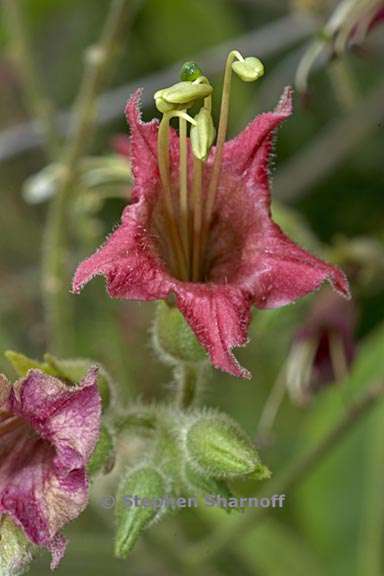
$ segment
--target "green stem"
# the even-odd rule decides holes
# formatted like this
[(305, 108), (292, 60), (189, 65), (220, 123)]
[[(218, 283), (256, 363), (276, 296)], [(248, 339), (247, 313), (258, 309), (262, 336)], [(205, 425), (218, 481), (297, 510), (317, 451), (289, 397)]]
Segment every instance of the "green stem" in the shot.
[[(312, 471), (331, 451), (361, 419), (365, 415), (374, 407), (384, 394), (384, 384), (372, 386), (360, 399), (356, 401), (319, 443), (300, 458), (274, 479), (268, 483), (266, 493), (260, 496), (270, 497), (274, 494), (285, 494), (292, 488), (304, 480)], [(192, 546), (185, 553), (185, 559), (195, 565), (218, 554), (249, 529), (257, 524), (266, 516), (268, 509), (259, 508), (245, 513), (229, 524), (222, 524), (214, 534), (203, 541)]]
[(182, 363), (176, 368), (177, 392), (175, 402), (178, 407), (182, 409), (188, 409), (196, 402), (199, 392), (201, 376), (203, 366), (199, 364), (192, 364)]
[(36, 117), (40, 122), (43, 133), (47, 155), (52, 160), (57, 156), (60, 141), (59, 136), (54, 119), (54, 108), (43, 87), (43, 82), (35, 61), (29, 35), (25, 22), (20, 0), (4, 0), (5, 14), (9, 31), (9, 42), (17, 64), (23, 83), (26, 102), (32, 116)]
[(77, 180), (79, 164), (85, 152), (92, 133), (96, 111), (95, 106), (96, 98), (108, 70), (119, 39), (126, 23), (130, 5), (129, 0), (113, 0), (98, 45), (87, 52), (85, 69), (78, 96), (74, 106), (74, 125), (62, 156), (62, 163), (64, 170), (64, 176), (51, 204), (46, 224), (42, 270), (49, 341), (56, 352), (62, 354), (68, 353), (73, 337), (72, 309), (68, 295), (69, 279), (67, 261), (68, 209)]

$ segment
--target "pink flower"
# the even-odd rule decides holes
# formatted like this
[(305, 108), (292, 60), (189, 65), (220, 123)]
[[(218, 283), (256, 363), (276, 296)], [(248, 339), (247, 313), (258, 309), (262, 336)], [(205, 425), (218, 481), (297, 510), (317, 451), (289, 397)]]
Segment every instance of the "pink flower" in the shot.
[(101, 407), (99, 393), (96, 385), (97, 371), (92, 369), (77, 387), (69, 387), (60, 381), (38, 370), (30, 370), (26, 377), (11, 385), (4, 377), (0, 377), (0, 516), (7, 515), (20, 527), (34, 544), (48, 548), (52, 555), (51, 569), (56, 567), (64, 554), (66, 541), (59, 531), (68, 522), (77, 517), (86, 506), (88, 498), (88, 487), (85, 467), (95, 447), (99, 432)]
[[(172, 252), (168, 245), (169, 231), (161, 191), (157, 151), (158, 122), (143, 123), (140, 118), (138, 91), (128, 102), (126, 111), (131, 130), (129, 148), (134, 178), (132, 197), (133, 204), (125, 208), (120, 226), (110, 235), (104, 245), (90, 257), (79, 265), (73, 281), (73, 290), (77, 293), (94, 275), (103, 274), (111, 297), (144, 300), (166, 299), (171, 294), (175, 295), (177, 305), (204, 348), (208, 351), (213, 365), (236, 376), (249, 377), (249, 373), (240, 366), (231, 352), (232, 347), (246, 344), (251, 307), (268, 308), (283, 306), (317, 289), (325, 280), (329, 280), (339, 293), (349, 297), (348, 282), (341, 271), (311, 255), (288, 239), (271, 218), (268, 164), (275, 130), (292, 112), (291, 90), (287, 88), (274, 112), (261, 114), (238, 136), (225, 144), (216, 196), (203, 255), (203, 270), (198, 281), (182, 280), (172, 271)], [(171, 179), (174, 190), (178, 187), (179, 142), (175, 131), (171, 129), (169, 146)], [(202, 183), (203, 206), (215, 156), (214, 146), (203, 166)], [(191, 174), (193, 158), (188, 141), (188, 166)], [(194, 186), (189, 177), (188, 184), (190, 189)]]

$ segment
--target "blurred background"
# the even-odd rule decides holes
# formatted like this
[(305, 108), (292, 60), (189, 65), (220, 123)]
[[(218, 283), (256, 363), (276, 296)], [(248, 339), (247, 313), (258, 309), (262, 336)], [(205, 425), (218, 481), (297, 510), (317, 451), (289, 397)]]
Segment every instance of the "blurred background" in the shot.
[[(297, 376), (286, 394), (284, 387), (288, 360), (300, 371), (294, 351), (302, 326), (310, 323), (315, 299), (327, 298), (328, 288), (294, 306), (275, 311), (254, 312), (250, 344), (236, 354), (253, 375), (252, 381), (240, 381), (218, 372), (211, 373), (205, 393), (206, 405), (217, 405), (237, 419), (259, 444), (262, 458), (275, 474), (318, 438), (345, 409), (350, 389), (360, 389), (384, 377), (384, 163), (384, 25), (369, 21), (369, 32), (353, 46), (335, 52), (333, 38), (321, 33), (337, 5), (331, 0), (131, 0), (121, 39), (113, 48), (103, 81), (98, 82), (98, 106), (90, 136), (80, 153), (81, 177), (67, 212), (65, 224), (69, 248), (65, 261), (69, 279), (79, 261), (95, 249), (118, 221), (122, 209), (129, 200), (130, 169), (127, 160), (116, 153), (116, 136), (129, 133), (123, 114), (125, 101), (136, 88), (143, 87), (144, 120), (157, 116), (152, 93), (177, 81), (181, 62), (195, 59), (214, 85), (217, 112), (225, 57), (232, 48), (264, 60), (266, 75), (255, 85), (234, 80), (229, 135), (235, 135), (258, 113), (274, 108), (285, 85), (297, 83), (294, 116), (279, 130), (272, 167), (273, 214), (286, 232), (303, 246), (341, 266), (351, 278), (353, 305), (340, 316), (353, 318), (348, 326), (353, 354), (345, 360), (350, 374), (332, 372), (312, 385)], [(51, 242), (47, 226), (58, 185), (55, 152), (46, 147), (32, 80), (53, 104), (49, 109), (59, 142), (72, 135), (71, 109), (82, 81), (86, 50), (98, 41), (111, 0), (12, 0), (5, 2), (0, 24), (0, 127), (1, 247), (0, 350), (14, 349), (39, 359), (46, 351), (92, 358), (104, 364), (119, 386), (121, 402), (140, 396), (145, 401), (168, 396), (172, 375), (151, 352), (148, 337), (155, 305), (111, 301), (106, 297), (103, 280), (95, 280), (79, 297), (64, 295), (69, 303), (65, 339), (52, 334), (42, 284), (44, 261)], [(271, 511), (261, 524), (251, 525), (240, 536), (234, 528), (231, 544), (212, 557), (201, 557), (198, 569), (205, 574), (280, 576), (286, 575), (369, 576), (384, 574), (383, 550), (384, 412), (380, 408), (365, 420), (288, 494), (285, 509)], [(184, 510), (151, 529), (126, 562), (113, 559), (113, 511), (103, 509), (99, 499), (113, 490), (113, 478), (96, 487), (93, 505), (65, 531), (72, 542), (57, 574), (163, 575), (184, 573), (183, 550), (226, 523), (236, 522), (236, 514), (206, 509)], [(303, 59), (316, 41), (323, 42), (323, 49), (303, 86)], [(277, 412), (260, 436), (260, 419), (267, 403)], [(48, 555), (44, 555), (32, 566), (31, 575), (48, 573)], [(254, 494), (255, 485), (233, 487), (242, 494)], [(11, 367), (0, 357), (0, 369), (12, 376)], [(324, 338), (323, 323), (316, 323), (317, 337)], [(136, 447), (124, 446), (128, 459)], [(18, 12), (6, 8), (17, 2)], [(353, 35), (360, 20), (352, 24)], [(271, 401), (271, 388), (278, 392)]]

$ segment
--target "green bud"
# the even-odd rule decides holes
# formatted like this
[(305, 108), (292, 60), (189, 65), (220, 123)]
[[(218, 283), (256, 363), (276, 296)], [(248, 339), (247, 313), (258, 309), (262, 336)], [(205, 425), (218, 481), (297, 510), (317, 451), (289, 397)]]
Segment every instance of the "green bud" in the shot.
[(253, 57), (248, 57), (241, 61), (236, 61), (232, 63), (232, 69), (242, 80), (246, 82), (250, 82), (254, 81), (263, 76), (264, 72), (264, 66), (262, 62), (257, 58)]
[(206, 354), (198, 342), (194, 334), (182, 315), (176, 307), (172, 307), (164, 302), (160, 302), (157, 308), (155, 321), (153, 331), (153, 341), (155, 350), (167, 361), (173, 365), (177, 365), (181, 362), (192, 363), (197, 363), (206, 360)]
[(186, 448), (189, 455), (191, 464), (203, 473), (213, 478), (233, 478), (245, 476), (249, 478), (264, 479), (270, 476), (269, 470), (261, 464), (258, 454), (251, 440), (238, 424), (224, 414), (216, 414), (212, 413), (198, 417), (188, 430), (186, 436)]
[(171, 110), (180, 105), (184, 108), (190, 107), (196, 100), (204, 98), (208, 96), (212, 93), (212, 86), (205, 83), (197, 84), (190, 82), (180, 82), (168, 88), (157, 91), (154, 96), (157, 107), (159, 103), (162, 106), (172, 105)]
[(108, 474), (113, 468), (115, 460), (115, 449), (114, 440), (108, 428), (103, 424), (101, 428), (99, 437), (93, 453), (88, 463), (87, 469), (89, 476), (94, 476), (99, 473)]
[(7, 516), (5, 515), (0, 517), (0, 576), (18, 576), (24, 573), (28, 568), (33, 558), (33, 554), (37, 551), (37, 547), (32, 544), (26, 537), (21, 529)]
[(193, 153), (198, 159), (206, 161), (209, 151), (214, 141), (216, 133), (211, 114), (209, 110), (204, 107), (202, 107), (199, 112), (194, 118), (196, 125), (192, 125), (190, 133), (190, 137)]
[(193, 81), (202, 76), (202, 71), (200, 67), (199, 67), (197, 63), (190, 61), (184, 63), (181, 70), (180, 77), (182, 81)]
[[(153, 499), (158, 498), (164, 498), (166, 494), (166, 483), (164, 477), (154, 468), (150, 466), (145, 466), (130, 472), (120, 483), (116, 497), (116, 520), (117, 526), (115, 544), (115, 555), (119, 558), (126, 558), (135, 545), (143, 530), (148, 527), (164, 513), (164, 508), (158, 508), (153, 505)], [(140, 506), (134, 506), (131, 505), (130, 499), (140, 499)]]

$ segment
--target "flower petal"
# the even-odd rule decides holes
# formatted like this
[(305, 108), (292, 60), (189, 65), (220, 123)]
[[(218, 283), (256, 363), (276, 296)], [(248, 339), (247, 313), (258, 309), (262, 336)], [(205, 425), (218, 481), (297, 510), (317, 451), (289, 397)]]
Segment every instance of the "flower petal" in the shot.
[(252, 299), (258, 308), (274, 308), (288, 304), (318, 289), (325, 281), (329, 281), (340, 294), (348, 298), (350, 294), (348, 282), (343, 272), (336, 267), (316, 258), (287, 238), (276, 224), (270, 222), (268, 228), (264, 227), (263, 232), (254, 238), (253, 250), (251, 245), (246, 249), (254, 254), (247, 262), (248, 275), (243, 266), (241, 285), (252, 293)]
[(239, 290), (230, 286), (198, 285), (190, 283), (184, 285), (180, 284), (175, 290), (177, 305), (194, 332), (199, 341), (209, 354), (213, 365), (237, 377), (251, 378), (250, 372), (241, 367), (231, 351), (233, 347), (244, 345), (247, 341), (247, 332), (250, 320), (250, 300)]
[(157, 144), (158, 120), (155, 119), (150, 122), (146, 123), (141, 120), (141, 114), (139, 105), (141, 93), (141, 90), (137, 90), (129, 100), (125, 108), (125, 112), (131, 131), (130, 141), (128, 146), (134, 178), (134, 186), (132, 190), (132, 196), (133, 200), (138, 199), (142, 191), (142, 187), (147, 185), (151, 181), (158, 179)]
[(289, 117), (292, 113), (292, 88), (286, 87), (274, 112), (268, 112), (258, 115), (238, 136), (225, 143), (223, 157), (223, 169), (232, 173), (242, 175), (250, 166), (259, 147), (266, 137), (270, 136), (280, 123)]
[(87, 504), (88, 490), (85, 467), (97, 441), (100, 423), (101, 403), (96, 383), (97, 371), (92, 368), (79, 386), (69, 388), (59, 380), (33, 369), (11, 389), (8, 399), (2, 406), (3, 412), (0, 421), (0, 514), (8, 514), (25, 532), (32, 542), (52, 550), (52, 566), (57, 565), (65, 550), (65, 540), (57, 533), (67, 522), (77, 517)]

